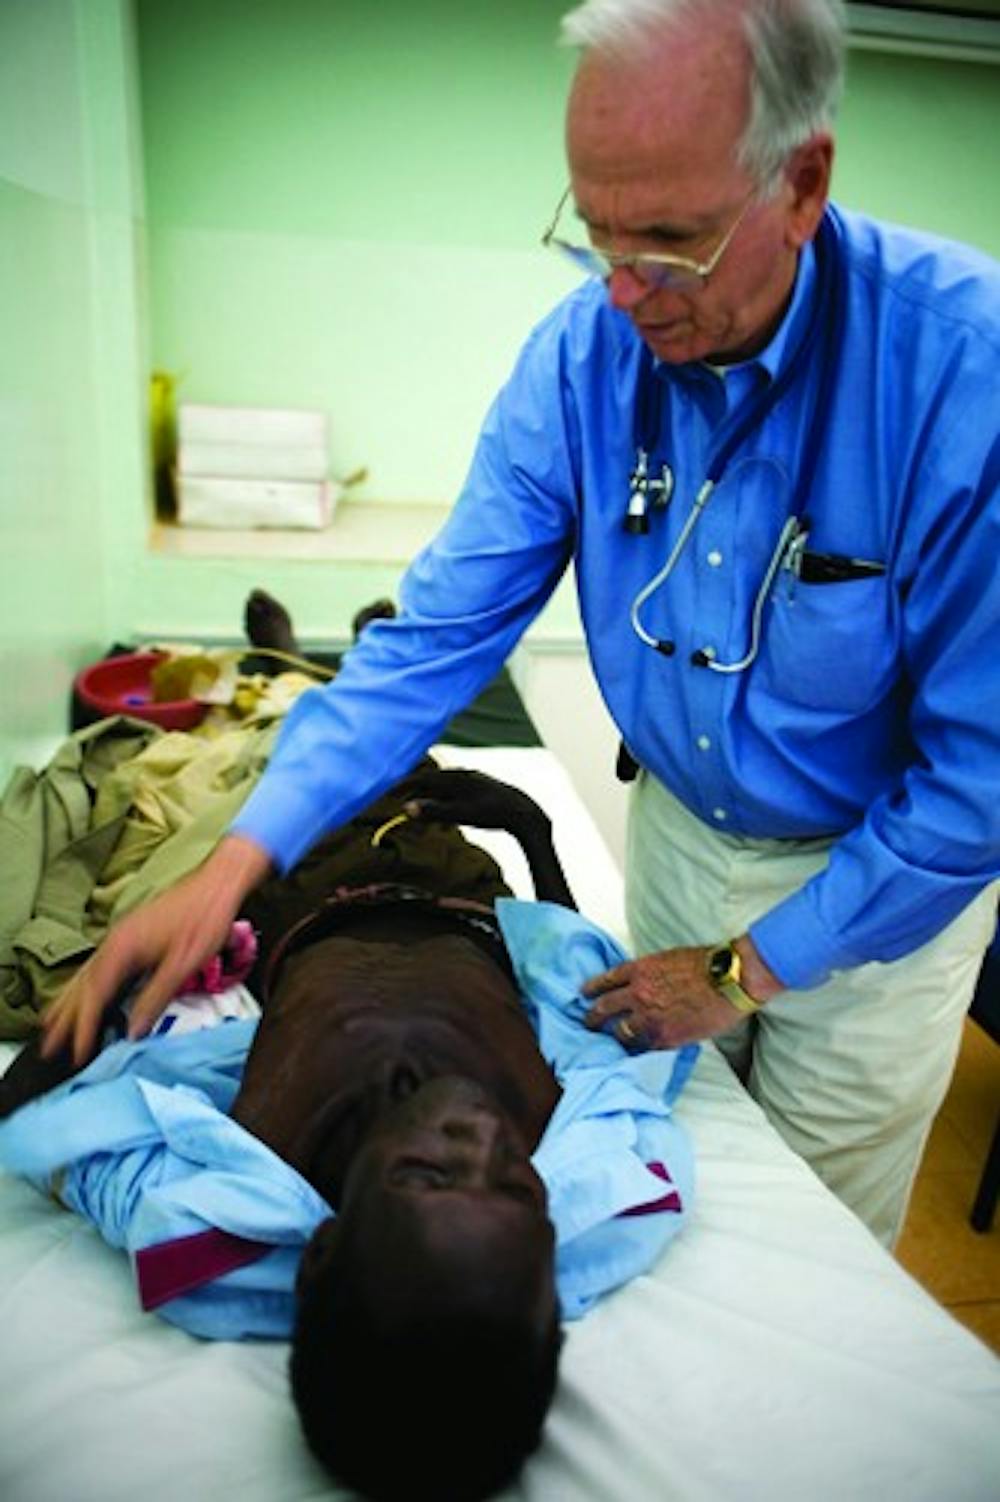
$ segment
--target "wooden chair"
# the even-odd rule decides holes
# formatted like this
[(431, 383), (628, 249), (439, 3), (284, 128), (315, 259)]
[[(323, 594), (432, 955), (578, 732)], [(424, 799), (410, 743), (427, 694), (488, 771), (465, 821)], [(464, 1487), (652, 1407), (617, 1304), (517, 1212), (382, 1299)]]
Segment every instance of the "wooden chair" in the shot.
[[(996, 1042), (1000, 1044), (1000, 934), (986, 955), (968, 1015)], [(991, 1229), (1000, 1190), (1000, 1110), (998, 1118), (970, 1215), (970, 1223), (976, 1232), (985, 1233)]]

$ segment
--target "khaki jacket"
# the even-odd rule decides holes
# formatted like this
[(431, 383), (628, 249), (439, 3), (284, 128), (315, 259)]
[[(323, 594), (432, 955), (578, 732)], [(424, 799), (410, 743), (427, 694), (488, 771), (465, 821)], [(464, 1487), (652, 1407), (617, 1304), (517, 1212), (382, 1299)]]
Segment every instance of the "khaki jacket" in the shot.
[(228, 827), (266, 764), (280, 722), (254, 723), (223, 731), (211, 739), (184, 732), (163, 732), (148, 724), (120, 716), (98, 722), (66, 739), (40, 774), (23, 767), (15, 771), (0, 803), (0, 1038), (21, 1039), (34, 1032), (41, 1007), (55, 997), (101, 940), (113, 920), (166, 888), (201, 862)]

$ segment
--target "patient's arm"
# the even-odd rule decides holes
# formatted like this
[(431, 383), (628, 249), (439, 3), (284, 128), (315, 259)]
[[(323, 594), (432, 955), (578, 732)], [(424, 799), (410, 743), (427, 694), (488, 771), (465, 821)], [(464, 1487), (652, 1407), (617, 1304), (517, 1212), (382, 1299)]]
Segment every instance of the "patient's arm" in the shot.
[(459, 769), (423, 773), (408, 781), (406, 810), (411, 816), (447, 823), (506, 830), (517, 839), (525, 853), (538, 899), (557, 903), (575, 909), (576, 905), (552, 841), (551, 822), (541, 808), (524, 792), (481, 773)]

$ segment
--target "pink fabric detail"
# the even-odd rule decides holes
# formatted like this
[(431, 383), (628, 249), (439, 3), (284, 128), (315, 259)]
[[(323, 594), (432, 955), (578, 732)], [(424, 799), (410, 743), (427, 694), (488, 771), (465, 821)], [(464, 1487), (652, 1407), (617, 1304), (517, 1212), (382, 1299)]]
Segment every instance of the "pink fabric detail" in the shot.
[(259, 1260), (274, 1248), (270, 1244), (249, 1240), (215, 1228), (141, 1249), (134, 1257), (141, 1307), (148, 1312), (227, 1273)]
[(257, 936), (248, 920), (237, 920), (232, 926), (230, 933), (221, 951), (207, 961), (185, 980), (175, 995), (180, 996), (196, 993), (216, 995), (245, 980), (253, 968), (258, 952)]
[[(653, 1200), (633, 1206), (620, 1212), (616, 1218), (621, 1218), (665, 1212), (681, 1212), (682, 1202), (676, 1189), (672, 1187), (668, 1193)], [(670, 1176), (664, 1164), (658, 1160), (646, 1164), (647, 1169), (653, 1174), (667, 1183), (671, 1183)]]

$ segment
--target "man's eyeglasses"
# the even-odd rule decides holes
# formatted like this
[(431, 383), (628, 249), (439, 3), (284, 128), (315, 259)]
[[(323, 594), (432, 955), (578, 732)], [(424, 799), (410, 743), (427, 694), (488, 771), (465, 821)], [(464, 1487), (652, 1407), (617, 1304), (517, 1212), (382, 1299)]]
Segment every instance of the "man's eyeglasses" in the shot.
[(568, 187), (562, 196), (552, 220), (542, 238), (542, 246), (555, 248), (568, 257), (579, 270), (606, 280), (619, 268), (625, 268), (650, 288), (696, 289), (703, 286), (716, 267), (756, 196), (751, 195), (708, 259), (702, 262), (665, 252), (627, 254), (601, 250), (591, 246), (569, 242), (556, 236), (555, 232), (563, 209), (572, 190)]

